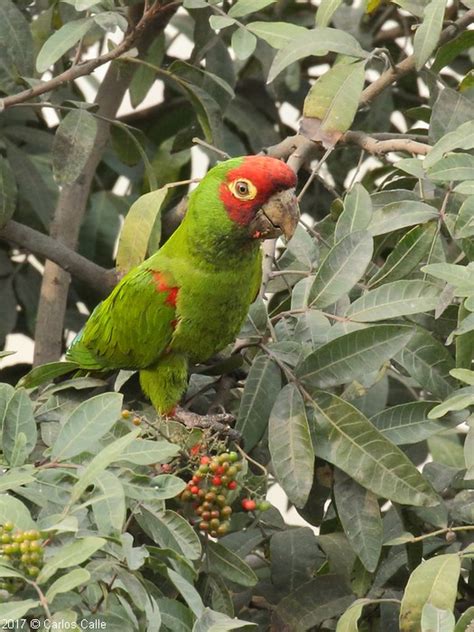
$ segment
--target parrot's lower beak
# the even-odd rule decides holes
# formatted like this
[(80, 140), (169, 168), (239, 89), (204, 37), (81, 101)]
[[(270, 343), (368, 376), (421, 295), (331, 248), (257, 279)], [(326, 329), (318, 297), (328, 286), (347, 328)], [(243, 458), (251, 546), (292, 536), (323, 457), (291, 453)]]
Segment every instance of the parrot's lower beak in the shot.
[(252, 237), (264, 239), (275, 238), (283, 234), (287, 241), (293, 236), (297, 226), (300, 214), (297, 200), (294, 189), (289, 189), (273, 194), (263, 206), (259, 210), (250, 224), (250, 233)]

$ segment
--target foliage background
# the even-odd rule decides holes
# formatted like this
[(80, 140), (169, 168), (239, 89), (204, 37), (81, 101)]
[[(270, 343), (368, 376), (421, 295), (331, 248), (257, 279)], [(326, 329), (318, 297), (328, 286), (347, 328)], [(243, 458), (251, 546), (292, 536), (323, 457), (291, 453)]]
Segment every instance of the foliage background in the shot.
[[(14, 332), (35, 339), (35, 369), (10, 359), (1, 376), (2, 472), (0, 479), (0, 523), (10, 519), (20, 528), (40, 527), (48, 537), (44, 567), (37, 579), (20, 578), (16, 594), (1, 592), (0, 616), (4, 619), (104, 620), (108, 630), (216, 630), (244, 629), (301, 630), (468, 631), (474, 623), (474, 578), (472, 563), (474, 432), (469, 414), (474, 401), (474, 247), (474, 98), (472, 62), (474, 8), (471, 0), (446, 4), (445, 0), (353, 3), (270, 0), (143, 2), (104, 0), (1, 0), (0, 13), (0, 345)], [(218, 452), (227, 444), (215, 430), (185, 429), (179, 422), (162, 423), (142, 400), (134, 377), (124, 372), (107, 381), (93, 377), (62, 377), (69, 366), (57, 363), (68, 339), (122, 272), (157, 248), (179, 223), (190, 182), (171, 186), (203, 171), (203, 151), (211, 165), (222, 156), (263, 152), (287, 160), (299, 173), (303, 221), (289, 245), (267, 243), (263, 286), (235, 346), (192, 374), (186, 400), (191, 410), (205, 415), (224, 409), (235, 416), (249, 459), (233, 502), (232, 532), (216, 543), (197, 534), (177, 497), (202, 451)], [(252, 515), (240, 511), (239, 495), (262, 497), (276, 479), (308, 527), (290, 527), (276, 509)], [(120, 416), (125, 405), (139, 415), (139, 428)], [(117, 113), (125, 95), (134, 109), (125, 116)], [(163, 90), (161, 103), (144, 101), (150, 91)], [(0, 574), (7, 579), (17, 572), (2, 561)], [(201, 154), (191, 151), (198, 137)]]

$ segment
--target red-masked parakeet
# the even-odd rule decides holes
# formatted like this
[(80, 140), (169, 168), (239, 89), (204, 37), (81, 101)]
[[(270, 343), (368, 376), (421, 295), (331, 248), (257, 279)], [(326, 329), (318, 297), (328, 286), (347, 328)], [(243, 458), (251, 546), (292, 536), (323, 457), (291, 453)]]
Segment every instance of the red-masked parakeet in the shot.
[(248, 156), (227, 160), (212, 168), (191, 195), (184, 220), (161, 249), (124, 276), (108, 297), (96, 307), (82, 330), (73, 341), (67, 353), (67, 358), (90, 370), (130, 369), (139, 371), (141, 388), (161, 414), (171, 414), (186, 388), (188, 377), (188, 363), (202, 363), (234, 340), (259, 289), (261, 278), (261, 240), (283, 235), (288, 239), (294, 233), (299, 215), (294, 189), (296, 184), (296, 174), (283, 162), (266, 156)]

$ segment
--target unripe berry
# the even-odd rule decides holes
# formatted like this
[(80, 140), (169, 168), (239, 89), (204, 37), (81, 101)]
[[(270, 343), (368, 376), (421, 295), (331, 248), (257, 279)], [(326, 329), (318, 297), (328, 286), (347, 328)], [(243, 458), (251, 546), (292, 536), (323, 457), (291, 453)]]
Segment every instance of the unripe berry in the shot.
[(40, 570), (38, 567), (34, 566), (30, 566), (27, 570), (28, 574), (32, 577), (37, 577), (39, 574)]
[(209, 524), (211, 529), (217, 529), (220, 525), (220, 520), (217, 518), (212, 518)]
[(141, 420), (138, 416), (134, 417), (132, 421), (133, 425), (138, 426), (141, 424)]
[(200, 530), (203, 531), (208, 531), (209, 529), (209, 523), (207, 522), (200, 522), (199, 527)]
[(219, 494), (216, 498), (216, 502), (219, 506), (223, 507), (227, 503), (226, 496), (223, 494)]
[(227, 471), (227, 476), (232, 479), (233, 478), (236, 476), (238, 471), (236, 466), (233, 465), (229, 467)]
[(211, 512), (207, 511), (203, 511), (201, 515), (202, 519), (207, 522), (211, 519)]
[(225, 522), (221, 523), (217, 530), (217, 532), (218, 536), (222, 536), (226, 534), (229, 530), (230, 526), (228, 522)]
[(3, 526), (4, 530), (7, 531), (12, 531), (14, 527), (14, 524), (10, 521), (6, 521)]
[(35, 540), (30, 543), (30, 551), (35, 552), (37, 552), (41, 550), (42, 548), (41, 543), (39, 540)]
[(238, 461), (239, 460), (239, 456), (237, 452), (233, 451), (232, 451), (228, 453), (229, 459), (229, 461), (234, 462)]
[(6, 544), (10, 543), (12, 538), (11, 537), (9, 534), (4, 533), (1, 537), (1, 542), (5, 544)]
[(129, 419), (132, 413), (129, 410), (125, 409), (121, 411), (121, 417), (124, 419)]
[(228, 504), (221, 509), (221, 516), (226, 518), (230, 516), (232, 513), (232, 509)]
[(257, 506), (258, 510), (262, 511), (266, 511), (270, 509), (272, 506), (270, 502), (266, 500), (262, 500), (264, 501), (260, 501)]

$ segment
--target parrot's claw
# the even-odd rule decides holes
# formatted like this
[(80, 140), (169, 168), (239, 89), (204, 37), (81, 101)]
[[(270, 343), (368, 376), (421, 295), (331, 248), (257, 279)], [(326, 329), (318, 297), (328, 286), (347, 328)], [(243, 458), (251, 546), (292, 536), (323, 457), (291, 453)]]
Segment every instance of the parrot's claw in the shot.
[(235, 442), (240, 444), (242, 440), (241, 434), (229, 425), (235, 422), (235, 418), (232, 414), (225, 413), (205, 415), (200, 415), (184, 409), (180, 407), (176, 407), (173, 417), (189, 428), (211, 429), (218, 434), (226, 437)]

